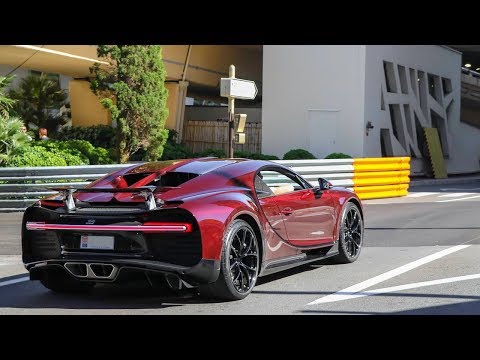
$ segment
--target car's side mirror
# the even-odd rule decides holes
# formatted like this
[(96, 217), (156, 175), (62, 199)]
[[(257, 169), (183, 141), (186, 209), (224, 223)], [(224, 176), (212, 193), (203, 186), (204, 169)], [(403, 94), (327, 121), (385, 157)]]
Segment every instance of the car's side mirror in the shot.
[(323, 178), (318, 178), (319, 186), (320, 190), (322, 191), (331, 189), (333, 186), (329, 181)]

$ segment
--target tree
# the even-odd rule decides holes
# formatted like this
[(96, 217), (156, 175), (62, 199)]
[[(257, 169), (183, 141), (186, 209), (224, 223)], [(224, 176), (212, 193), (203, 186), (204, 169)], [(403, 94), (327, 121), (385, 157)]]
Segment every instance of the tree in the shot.
[(168, 137), (168, 131), (165, 127), (165, 122), (168, 115), (168, 110), (166, 103), (168, 92), (164, 85), (166, 74), (162, 60), (161, 47), (156, 45), (98, 45), (97, 55), (110, 63), (109, 67), (96, 64), (90, 70), (95, 76), (91, 83), (92, 90), (100, 96), (102, 105), (111, 112), (112, 118), (117, 123), (117, 151), (119, 163), (126, 163), (132, 154), (142, 148), (147, 152), (143, 160), (158, 160), (162, 155), (164, 146)]
[(1, 76), (0, 79), (0, 115), (4, 118), (8, 118), (9, 116), (9, 112), (13, 105), (14, 105), (15, 101), (7, 96), (5, 92), (5, 88), (10, 85), (11, 81), (14, 77), (5, 77)]
[(12, 99), (5, 93), (5, 88), (10, 84), (13, 77), (0, 77), (0, 164), (4, 163), (9, 158), (21, 152), (23, 148), (28, 147), (30, 141), (29, 136), (21, 131), (21, 127), (23, 126), (23, 122), (19, 118), (9, 116), (9, 112), (16, 101)]
[(43, 127), (47, 128), (50, 134), (55, 134), (59, 126), (64, 125), (69, 119), (70, 114), (66, 109), (70, 107), (67, 101), (68, 96), (65, 90), (61, 89), (58, 82), (54, 80), (45, 73), (40, 73), (40, 75), (32, 74), (22, 79), (17, 89), (11, 90), (9, 95), (16, 101), (13, 107), (14, 112), (26, 122), (26, 125), (33, 124), (40, 128)]

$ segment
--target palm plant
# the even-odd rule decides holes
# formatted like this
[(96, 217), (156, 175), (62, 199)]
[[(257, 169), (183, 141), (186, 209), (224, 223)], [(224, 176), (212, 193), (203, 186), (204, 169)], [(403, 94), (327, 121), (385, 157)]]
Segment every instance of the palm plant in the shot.
[(6, 95), (5, 90), (6, 87), (9, 86), (13, 78), (12, 76), (6, 77), (0, 76), (0, 116), (7, 118), (9, 117), (9, 110), (11, 109), (15, 102), (15, 100), (11, 99)]
[(7, 118), (0, 115), (0, 164), (4, 162), (4, 161), (21, 152), (24, 148), (29, 146), (30, 139), (27, 134), (26, 134), (21, 131), (21, 127), (23, 126), (23, 122), (19, 119), (15, 117), (11, 117)]
[(46, 73), (41, 73), (40, 75), (32, 74), (22, 79), (19, 85), (16, 89), (10, 91), (9, 95), (16, 101), (12, 108), (19, 117), (23, 118), (27, 124), (34, 124), (39, 128), (44, 127), (48, 129), (49, 134), (54, 134), (57, 130), (58, 126), (64, 125), (69, 119), (69, 112), (59, 110), (69, 108), (66, 91), (61, 89), (57, 81), (52, 80)]

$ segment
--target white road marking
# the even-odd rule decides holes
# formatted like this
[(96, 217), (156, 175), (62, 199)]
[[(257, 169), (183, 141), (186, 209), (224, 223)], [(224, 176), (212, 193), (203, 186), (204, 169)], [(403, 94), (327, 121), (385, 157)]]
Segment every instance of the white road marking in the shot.
[(344, 289), (333, 294), (328, 295), (308, 303), (307, 305), (316, 305), (316, 304), (333, 302), (365, 296), (360, 291), (392, 278), (416, 268), (420, 266), (471, 246), (472, 245), (457, 245), (440, 251), (422, 258), (409, 263), (367, 280)]
[(411, 197), (415, 198), (420, 197), (431, 195), (438, 194), (438, 192), (415, 192), (413, 193), (409, 193), (407, 196), (407, 197)]
[(475, 195), (477, 196), (473, 196), (462, 198), (458, 198), (454, 199), (444, 200), (434, 201), (438, 203), (443, 202), (459, 201), (466, 200), (476, 198), (480, 198), (480, 195)]
[(474, 193), (450, 193), (448, 194), (440, 195), (437, 197), (460, 197), (465, 196), (474, 195)]
[(1, 282), (0, 283), (0, 287), (1, 287), (14, 284), (17, 283), (27, 281), (29, 280), (29, 277), (27, 276), (25, 277), (23, 277), (15, 279), (5, 281)]
[(413, 283), (373, 290), (366, 291), (359, 293), (364, 296), (368, 296), (375, 295), (400, 291), (411, 289), (442, 284), (455, 282), (476, 279), (480, 279), (480, 274), (474, 274), (470, 275), (467, 275), (440, 279), (428, 281)]
[(469, 191), (480, 190), (480, 188), (442, 188), (439, 190), (446, 191), (454, 191), (461, 190), (466, 191), (464, 190)]

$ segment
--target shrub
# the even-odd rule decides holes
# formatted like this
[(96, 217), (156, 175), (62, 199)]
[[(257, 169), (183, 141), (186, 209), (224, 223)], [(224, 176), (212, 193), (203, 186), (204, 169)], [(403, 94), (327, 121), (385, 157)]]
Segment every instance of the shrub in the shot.
[(250, 153), (242, 151), (235, 151), (234, 156), (237, 158), (242, 158), (258, 160), (278, 160), (278, 157), (274, 155), (269, 155), (258, 153)]
[[(134, 153), (130, 156), (129, 161), (144, 161), (144, 157), (145, 158), (147, 153), (145, 149), (141, 148)], [(116, 148), (115, 151), (116, 153)]]
[(223, 158), (227, 157), (225, 151), (220, 149), (207, 149), (193, 155), (197, 158), (200, 157), (212, 157)]
[(284, 154), (283, 159), (286, 160), (306, 159), (316, 159), (316, 157), (312, 154), (306, 150), (302, 149), (293, 149)]
[(342, 153), (331, 153), (324, 158), (327, 159), (336, 159), (353, 158), (350, 155)]
[(101, 147), (107, 149), (114, 148), (116, 139), (116, 129), (110, 126), (106, 125), (94, 125), (96, 126), (82, 127), (65, 127), (58, 133), (57, 138), (59, 140), (85, 140), (91, 143), (95, 147)]
[(255, 153), (251, 153), (248, 158), (258, 160), (279, 160), (279, 158), (278, 157), (274, 155), (263, 154)]
[(249, 157), (251, 154), (247, 152), (243, 151), (234, 151), (234, 157), (237, 158), (249, 158)]
[(90, 163), (94, 165), (96, 165), (113, 164), (114, 162), (110, 156), (109, 150), (106, 149), (101, 147), (96, 147), (90, 154)]
[(66, 166), (67, 164), (66, 160), (59, 154), (51, 152), (44, 147), (40, 146), (34, 146), (23, 149), (20, 154), (14, 156), (8, 159), (5, 164), (8, 167), (22, 167), (45, 166)]
[(20, 130), (23, 125), (22, 121), (17, 118), (12, 117), (6, 118), (0, 115), (0, 164), (6, 161), (10, 158), (18, 154), (25, 148), (29, 148), (29, 137)]
[(164, 150), (162, 155), (161, 160), (166, 160), (185, 159), (192, 158), (194, 155), (191, 151), (184, 146), (180, 144), (178, 144), (167, 142), (165, 146), (164, 145)]
[(81, 162), (72, 158), (71, 160), (66, 159), (68, 164), (66, 165), (88, 165), (109, 164), (114, 163), (110, 157), (108, 150), (100, 147), (95, 148), (94, 146), (87, 141), (83, 140), (70, 140), (66, 141), (42, 141), (34, 143), (53, 152), (57, 152), (60, 154), (69, 154), (77, 157), (81, 159)]
[[(55, 154), (62, 157), (65, 161), (67, 166), (86, 165), (90, 164), (89, 158), (77, 149), (71, 148), (67, 145), (62, 142), (52, 141), (38, 141), (33, 143), (33, 146), (45, 148), (49, 153)], [(31, 165), (34, 166), (44, 166), (42, 165)]]
[(105, 148), (99, 147), (95, 147), (89, 142), (85, 140), (69, 140), (67, 141), (58, 142), (60, 149), (76, 149), (86, 157), (89, 159), (90, 164), (94, 165), (105, 164), (110, 164), (114, 161), (110, 158), (109, 153)]

